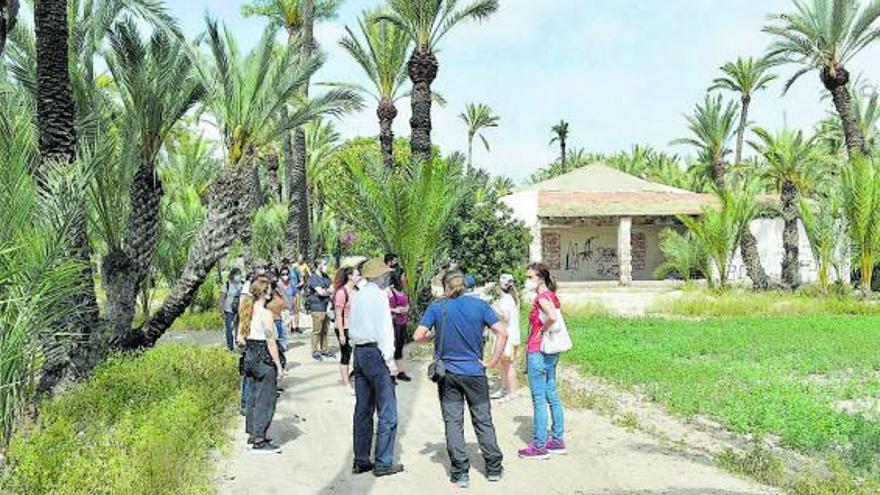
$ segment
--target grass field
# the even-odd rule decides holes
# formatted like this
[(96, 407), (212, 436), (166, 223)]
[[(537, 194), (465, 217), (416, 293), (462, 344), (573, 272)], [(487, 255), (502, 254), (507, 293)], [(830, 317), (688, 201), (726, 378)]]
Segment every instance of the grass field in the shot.
[(880, 315), (880, 301), (863, 299), (852, 293), (832, 295), (825, 297), (816, 297), (808, 288), (797, 294), (770, 291), (757, 293), (749, 291), (733, 289), (722, 292), (701, 289), (687, 290), (679, 297), (672, 299), (660, 298), (649, 307), (649, 313), (697, 317), (725, 316), (766, 316), (835, 314), (840, 315)]
[(851, 414), (840, 410), (843, 405), (876, 407), (880, 401), (880, 316), (827, 315), (729, 318), (712, 318), (704, 320), (634, 319), (573, 315), (568, 317), (576, 347), (565, 357), (580, 365), (585, 373), (602, 376), (626, 388), (638, 390), (674, 412), (686, 416), (702, 414), (715, 418), (732, 431), (779, 437), (784, 445), (805, 453), (827, 457), (839, 456), (846, 465), (858, 472), (877, 474), (880, 457), (880, 420), (875, 411)]

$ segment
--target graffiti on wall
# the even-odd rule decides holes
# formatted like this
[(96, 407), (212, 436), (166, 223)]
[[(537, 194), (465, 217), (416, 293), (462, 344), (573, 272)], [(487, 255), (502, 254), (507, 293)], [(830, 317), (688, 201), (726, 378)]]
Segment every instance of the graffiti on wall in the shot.
[(644, 232), (632, 232), (631, 237), (631, 246), (632, 268), (633, 271), (640, 271), (645, 270), (646, 266), (647, 250), (647, 239)]
[(546, 263), (551, 270), (561, 270), (561, 235), (557, 233), (542, 233), (542, 250), (544, 262)]

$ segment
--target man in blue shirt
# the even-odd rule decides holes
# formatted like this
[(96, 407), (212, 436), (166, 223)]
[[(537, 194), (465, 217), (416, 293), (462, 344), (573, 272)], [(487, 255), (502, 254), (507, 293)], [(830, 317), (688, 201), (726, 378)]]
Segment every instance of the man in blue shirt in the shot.
[[(502, 462), (503, 456), (498, 446), (492, 418), (486, 369), (497, 365), (501, 358), (507, 338), (505, 327), (496, 314), (486, 302), (474, 297), (463, 297), (466, 290), (463, 272), (455, 270), (445, 274), (443, 278), (445, 297), (431, 304), (414, 334), (415, 342), (425, 342), (431, 338), (431, 328), (437, 335), (435, 339), (435, 355), (444, 362), (446, 375), (438, 384), (442, 414), (445, 424), (447, 450), (452, 466), (451, 481), (464, 488), (469, 484), (469, 462), (465, 444), (463, 426), (465, 400), (468, 405), (474, 427), (485, 462), (488, 481), (499, 481), (503, 473)], [(484, 343), (483, 330), (487, 325), (497, 337), (492, 357), (488, 362), (482, 360)]]

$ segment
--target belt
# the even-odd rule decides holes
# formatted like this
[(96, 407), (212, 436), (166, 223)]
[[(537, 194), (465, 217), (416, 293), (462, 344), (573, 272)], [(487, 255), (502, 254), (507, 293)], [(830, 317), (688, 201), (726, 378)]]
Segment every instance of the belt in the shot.
[(373, 342), (369, 343), (359, 344), (355, 345), (356, 348), (373, 348), (377, 347), (377, 343)]

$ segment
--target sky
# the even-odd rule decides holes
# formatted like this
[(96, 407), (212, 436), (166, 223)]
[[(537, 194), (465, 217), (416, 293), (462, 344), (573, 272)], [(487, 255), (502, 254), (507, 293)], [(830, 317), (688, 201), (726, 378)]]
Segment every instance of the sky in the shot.
[[(549, 145), (551, 126), (563, 119), (570, 123), (569, 147), (609, 153), (627, 149), (637, 143), (684, 155), (691, 153), (687, 147), (670, 145), (671, 140), (688, 135), (685, 117), (704, 96), (720, 66), (738, 56), (760, 56), (771, 39), (760, 31), (767, 22), (767, 14), (791, 11), (791, 0), (613, 0), (500, 0), (500, 9), (484, 23), (468, 22), (455, 27), (440, 43), (438, 76), (433, 87), (449, 102), (445, 108), (433, 107), (433, 141), (446, 153), (467, 149), (466, 127), (459, 117), (468, 102), (489, 104), (501, 118), (499, 127), (484, 132), (492, 149), (488, 152), (475, 141), (474, 165), (520, 181), (558, 157), (558, 147)], [(789, 127), (808, 130), (832, 108), (830, 100), (819, 100), (824, 91), (815, 72), (805, 76), (783, 97), (782, 83), (793, 71), (792, 66), (777, 69), (782, 79), (754, 97), (749, 120), (765, 128)], [(344, 0), (337, 19), (318, 25), (315, 35), (328, 60), (314, 81), (367, 83), (358, 65), (337, 45), (347, 25), (354, 26), (361, 12), (381, 4), (379, 0)], [(239, 0), (167, 0), (190, 37), (203, 31), (206, 11), (225, 22), (247, 48), (258, 40), (266, 23), (260, 19), (242, 19)], [(374, 104), (370, 101), (363, 112), (345, 117), (335, 124), (343, 138), (379, 134)], [(849, 71), (876, 82), (880, 68), (880, 48), (874, 46), (849, 63)], [(409, 101), (401, 100), (394, 130), (397, 136), (409, 136)]]

